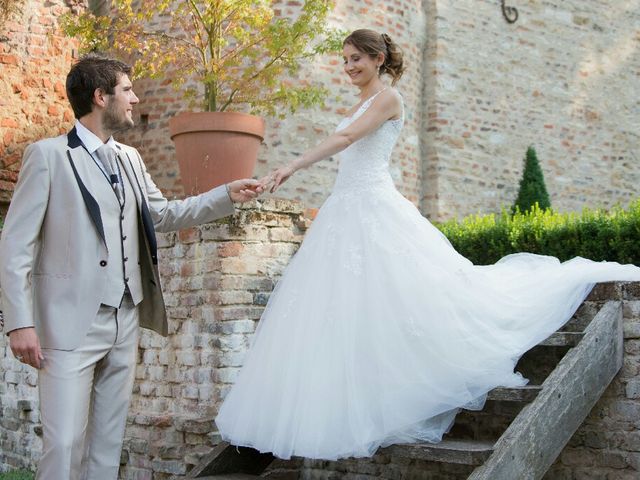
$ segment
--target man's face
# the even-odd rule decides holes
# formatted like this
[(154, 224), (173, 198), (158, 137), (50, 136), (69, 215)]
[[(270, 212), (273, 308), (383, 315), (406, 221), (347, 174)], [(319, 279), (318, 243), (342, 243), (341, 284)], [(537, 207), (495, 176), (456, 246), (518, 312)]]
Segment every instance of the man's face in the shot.
[(105, 128), (111, 131), (118, 131), (127, 129), (134, 126), (132, 115), (133, 106), (140, 101), (133, 91), (132, 84), (127, 74), (121, 74), (118, 82), (114, 89), (114, 93), (106, 95), (107, 101), (107, 105), (104, 112), (103, 123)]

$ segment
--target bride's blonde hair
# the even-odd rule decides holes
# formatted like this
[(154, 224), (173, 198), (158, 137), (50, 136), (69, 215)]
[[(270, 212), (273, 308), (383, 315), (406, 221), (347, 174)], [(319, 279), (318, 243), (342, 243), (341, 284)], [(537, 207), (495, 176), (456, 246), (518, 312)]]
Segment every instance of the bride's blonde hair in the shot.
[(351, 45), (360, 51), (375, 58), (381, 52), (384, 56), (384, 61), (379, 70), (379, 75), (388, 74), (392, 77), (392, 85), (395, 85), (402, 75), (405, 69), (403, 65), (403, 55), (401, 50), (397, 44), (385, 33), (381, 34), (373, 30), (367, 29), (357, 29), (347, 36), (343, 42), (343, 46), (348, 44)]

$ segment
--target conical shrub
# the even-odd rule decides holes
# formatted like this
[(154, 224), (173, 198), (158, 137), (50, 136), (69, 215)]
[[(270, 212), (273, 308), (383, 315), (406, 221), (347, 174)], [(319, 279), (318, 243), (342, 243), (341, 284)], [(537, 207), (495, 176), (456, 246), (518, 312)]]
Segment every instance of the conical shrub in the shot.
[(524, 162), (524, 169), (522, 178), (520, 182), (518, 195), (512, 209), (513, 212), (519, 211), (524, 213), (530, 211), (533, 206), (537, 203), (540, 209), (544, 210), (550, 208), (551, 204), (545, 183), (544, 176), (537, 157), (537, 154), (533, 146), (529, 146), (527, 150)]

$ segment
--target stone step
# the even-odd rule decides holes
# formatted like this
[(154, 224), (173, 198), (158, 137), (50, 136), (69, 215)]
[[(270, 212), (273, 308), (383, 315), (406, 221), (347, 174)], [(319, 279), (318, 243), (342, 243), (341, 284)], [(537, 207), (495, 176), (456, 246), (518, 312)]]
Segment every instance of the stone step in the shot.
[(599, 310), (603, 306), (595, 302), (586, 302), (581, 305), (570, 320), (560, 329), (560, 331), (575, 332), (584, 332)]
[(584, 336), (584, 332), (556, 332), (540, 343), (539, 345), (543, 346), (566, 347), (575, 347), (580, 341)]
[(494, 442), (486, 441), (445, 439), (436, 444), (428, 443), (402, 444), (393, 445), (379, 450), (380, 453), (401, 457), (426, 461), (471, 465), (481, 465), (487, 460), (493, 451)]
[(230, 480), (235, 479), (256, 478), (255, 475), (259, 475), (272, 463), (275, 458), (271, 453), (262, 453), (252, 448), (234, 446), (222, 440), (209, 454), (205, 455), (195, 467), (187, 474), (185, 478), (219, 478)]
[(495, 443), (494, 452), (486, 462), (469, 476), (467, 480), (488, 480), (524, 478), (541, 479), (556, 460), (574, 433), (578, 429), (622, 366), (623, 362), (623, 327), (622, 302), (612, 301), (604, 305), (590, 323), (581, 341), (569, 354), (565, 355), (545, 381), (544, 388), (535, 400), (524, 408)]
[(487, 400), (513, 402), (530, 402), (534, 400), (542, 389), (541, 385), (526, 385), (520, 387), (506, 388), (502, 387), (493, 389), (488, 393)]

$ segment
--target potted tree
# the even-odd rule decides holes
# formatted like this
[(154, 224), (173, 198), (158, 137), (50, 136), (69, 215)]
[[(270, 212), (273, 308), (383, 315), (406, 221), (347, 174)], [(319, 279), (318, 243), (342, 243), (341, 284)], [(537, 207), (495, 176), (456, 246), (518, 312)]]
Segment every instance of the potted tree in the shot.
[(185, 192), (191, 195), (235, 178), (251, 176), (256, 162), (258, 148), (264, 136), (264, 121), (259, 115), (272, 115), (320, 104), (327, 93), (325, 88), (306, 82), (293, 83), (290, 79), (294, 77), (304, 62), (324, 53), (339, 49), (341, 32), (327, 27), (327, 19), (332, 7), (332, 0), (304, 0), (292, 18), (281, 15), (272, 0), (111, 0), (111, 14), (98, 16), (89, 11), (77, 15), (68, 14), (63, 21), (63, 28), (67, 34), (80, 39), (84, 49), (114, 52), (132, 60), (135, 77), (168, 78), (199, 111), (181, 113), (170, 119), (169, 128), (175, 146)]

